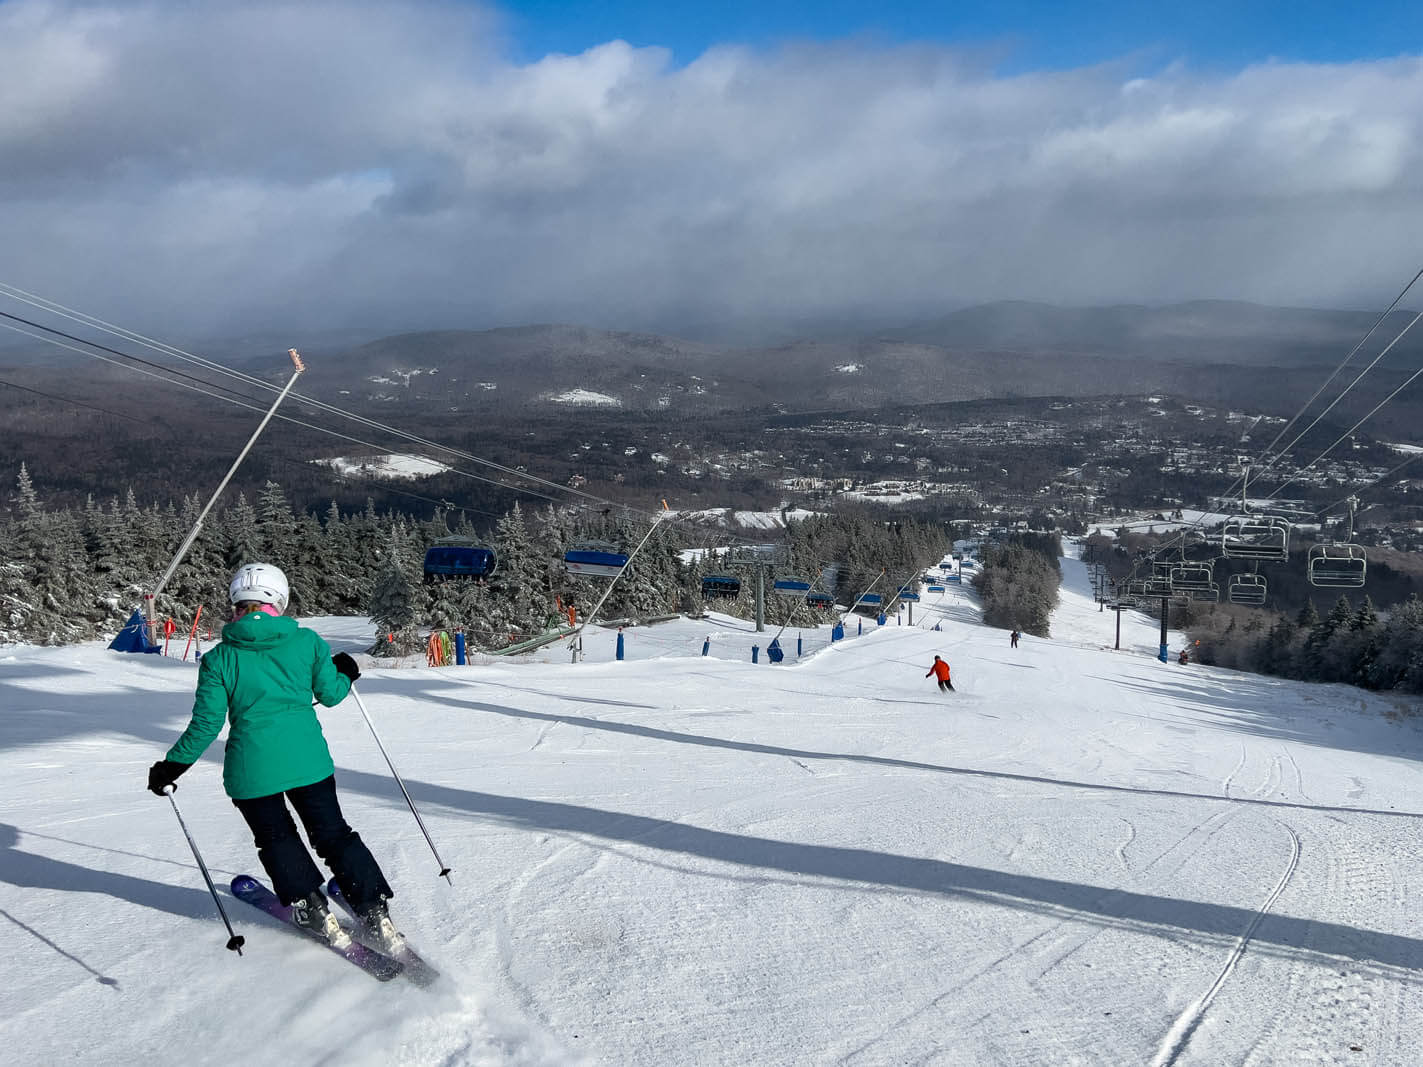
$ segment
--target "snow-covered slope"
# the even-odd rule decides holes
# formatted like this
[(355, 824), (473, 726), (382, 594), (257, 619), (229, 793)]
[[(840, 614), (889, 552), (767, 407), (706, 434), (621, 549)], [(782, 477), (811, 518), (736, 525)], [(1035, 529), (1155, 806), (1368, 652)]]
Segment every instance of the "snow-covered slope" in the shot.
[[(167, 802), (143, 791), (145, 773), (187, 721), (193, 665), (79, 648), (0, 650), (0, 1039), (12, 1063), (316, 1063), (885, 1064), (1416, 1063), (1423, 954), (1418, 925), (1423, 736), (1404, 701), (1342, 687), (1311, 686), (1154, 660), (1154, 624), (1124, 612), (1122, 652), (1111, 652), (1114, 618), (1084, 599), (1082, 564), (1070, 559), (1053, 637), (1009, 649), (1006, 633), (982, 627), (967, 590), (925, 595), (913, 625), (871, 626), (830, 647), (825, 632), (805, 632), (806, 656), (770, 666), (748, 654), (770, 637), (726, 617), (627, 630), (628, 661), (613, 662), (614, 633), (594, 634), (579, 665), (558, 645), (530, 660), (467, 668), (368, 671), (360, 687), (454, 877), (447, 887), (353, 706), (323, 713), (347, 815), (388, 869), (401, 927), (447, 977), (434, 991), (375, 981), (228, 897), (226, 905), (248, 940), (242, 959), (223, 950), (224, 933)], [(177, 798), (217, 880), (259, 867), (242, 820), (221, 793), (218, 744), (180, 783)], [(370, 629), (350, 620), (315, 620), (338, 647), (358, 648)], [(957, 694), (940, 694), (924, 675), (935, 652), (951, 661)]]

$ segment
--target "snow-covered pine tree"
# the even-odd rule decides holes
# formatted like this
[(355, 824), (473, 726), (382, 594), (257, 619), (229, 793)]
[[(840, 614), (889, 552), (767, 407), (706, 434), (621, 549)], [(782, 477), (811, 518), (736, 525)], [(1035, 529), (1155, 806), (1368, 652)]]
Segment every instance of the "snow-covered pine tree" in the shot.
[[(383, 565), (366, 608), (376, 627), (377, 639), (370, 653), (379, 656), (402, 656), (418, 652), (423, 646), (417, 627), (421, 605), (421, 589), (412, 573), (408, 535), (400, 524), (392, 525), (385, 547)], [(394, 635), (393, 642), (387, 635)]]
[(256, 511), (240, 491), (236, 503), (225, 511), (222, 524), (227, 536), (227, 550), (226, 557), (229, 572), (249, 563), (266, 562), (262, 557), (262, 541), (258, 531)]
[(495, 545), (498, 558), (497, 568), (488, 582), (494, 603), (490, 605), (500, 624), (521, 635), (530, 635), (542, 632), (552, 611), (552, 604), (548, 592), (547, 561), (535, 553), (533, 540), (525, 524), (521, 507), (517, 501), (495, 526)]

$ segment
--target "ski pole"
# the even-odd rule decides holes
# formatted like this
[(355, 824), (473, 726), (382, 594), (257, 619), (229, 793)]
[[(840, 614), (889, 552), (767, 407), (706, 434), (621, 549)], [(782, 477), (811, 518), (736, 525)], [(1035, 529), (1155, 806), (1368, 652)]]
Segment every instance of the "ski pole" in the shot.
[(185, 823), (174, 798), (175, 787), (170, 784), (164, 790), (164, 795), (168, 798), (219, 912), (230, 936), (226, 948), (241, 955), (245, 939), (235, 933), (215, 888), (212, 879), (195, 842)]
[(452, 886), (450, 875), (451, 868), (445, 865), (408, 791), (383, 744), (365, 705), (353, 683), (350, 690), (366, 723), (422, 832), (433, 854), (440, 866), (439, 876), (445, 877)]

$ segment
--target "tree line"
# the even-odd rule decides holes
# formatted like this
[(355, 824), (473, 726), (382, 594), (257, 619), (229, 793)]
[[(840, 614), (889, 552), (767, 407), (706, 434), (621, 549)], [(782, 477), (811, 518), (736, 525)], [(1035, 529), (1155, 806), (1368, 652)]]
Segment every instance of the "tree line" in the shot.
[[(268, 481), (252, 502), (243, 495), (209, 515), (157, 603), (157, 611), (187, 628), (198, 612), (216, 628), (230, 615), (227, 586), (231, 573), (244, 562), (263, 561), (282, 567), (291, 584), (290, 614), (370, 615), (381, 636), (372, 651), (404, 655), (423, 648), (422, 630), (463, 628), (474, 648), (498, 649), (556, 626), (570, 606), (586, 613), (607, 589), (606, 580), (569, 575), (562, 561), (567, 549), (583, 540), (611, 541), (628, 549), (647, 538), (600, 610), (601, 619), (635, 618), (702, 610), (702, 578), (727, 564), (715, 548), (726, 535), (663, 521), (651, 532), (647, 520), (549, 504), (529, 514), (517, 502), (489, 528), (476, 528), (465, 513), (437, 509), (426, 519), (368, 504), (363, 512), (343, 512), (334, 502), (321, 514), (292, 508), (280, 483)], [(0, 524), (8, 550), (0, 569), (0, 643), (66, 644), (116, 633), (154, 585), (199, 515), (203, 501), (191, 495), (176, 503), (139, 505), (132, 490), (101, 505), (90, 497), (82, 508), (46, 508), (24, 465), (19, 473), (12, 517)], [(928, 524), (879, 522), (857, 515), (827, 515), (792, 524), (774, 547), (777, 574), (804, 574), (837, 599), (851, 599), (882, 572), (878, 587), (889, 591), (910, 580), (944, 545), (943, 534)], [(427, 546), (454, 535), (494, 548), (498, 564), (485, 580), (425, 581), (423, 559)], [(801, 599), (767, 597), (767, 620), (810, 626), (828, 617)], [(733, 600), (712, 602), (714, 609), (750, 619), (753, 611), (751, 572), (744, 571), (741, 593)]]
[(1311, 600), (1293, 616), (1253, 610), (1244, 613), (1220, 611), (1199, 615), (1189, 633), (1201, 662), (1299, 680), (1317, 682), (1342, 682), (1370, 689), (1423, 692), (1423, 602), (1415, 595), (1394, 607), (1382, 618), (1367, 594), (1356, 609), (1342, 593), (1327, 614), (1322, 617)]
[(1048, 637), (1050, 616), (1059, 601), (1061, 541), (1055, 533), (1029, 533), (1014, 535), (1002, 543), (986, 546), (980, 554), (980, 567), (972, 582), (982, 598), (983, 618), (986, 625), (1019, 630), (1040, 637)]

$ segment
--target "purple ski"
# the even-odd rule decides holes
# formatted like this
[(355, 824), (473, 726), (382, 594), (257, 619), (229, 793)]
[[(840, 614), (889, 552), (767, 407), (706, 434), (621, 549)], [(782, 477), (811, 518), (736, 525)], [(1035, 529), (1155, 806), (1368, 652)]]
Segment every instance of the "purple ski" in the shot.
[[(422, 987), (430, 985), (440, 977), (440, 973), (415, 952), (406, 942), (401, 949), (389, 956), (404, 966), (404, 975), (415, 984)], [(334, 877), (328, 883), (326, 889), (328, 899), (338, 904), (353, 921), (352, 935), (361, 939), (367, 944), (371, 943), (371, 936), (342, 893)]]
[(291, 919), (291, 908), (283, 904), (271, 890), (249, 875), (238, 875), (232, 879), (231, 888), (233, 895), (285, 923), (312, 940), (339, 955), (382, 982), (392, 980), (404, 970), (404, 964), (354, 939), (344, 948), (333, 946), (323, 939), (296, 926)]

